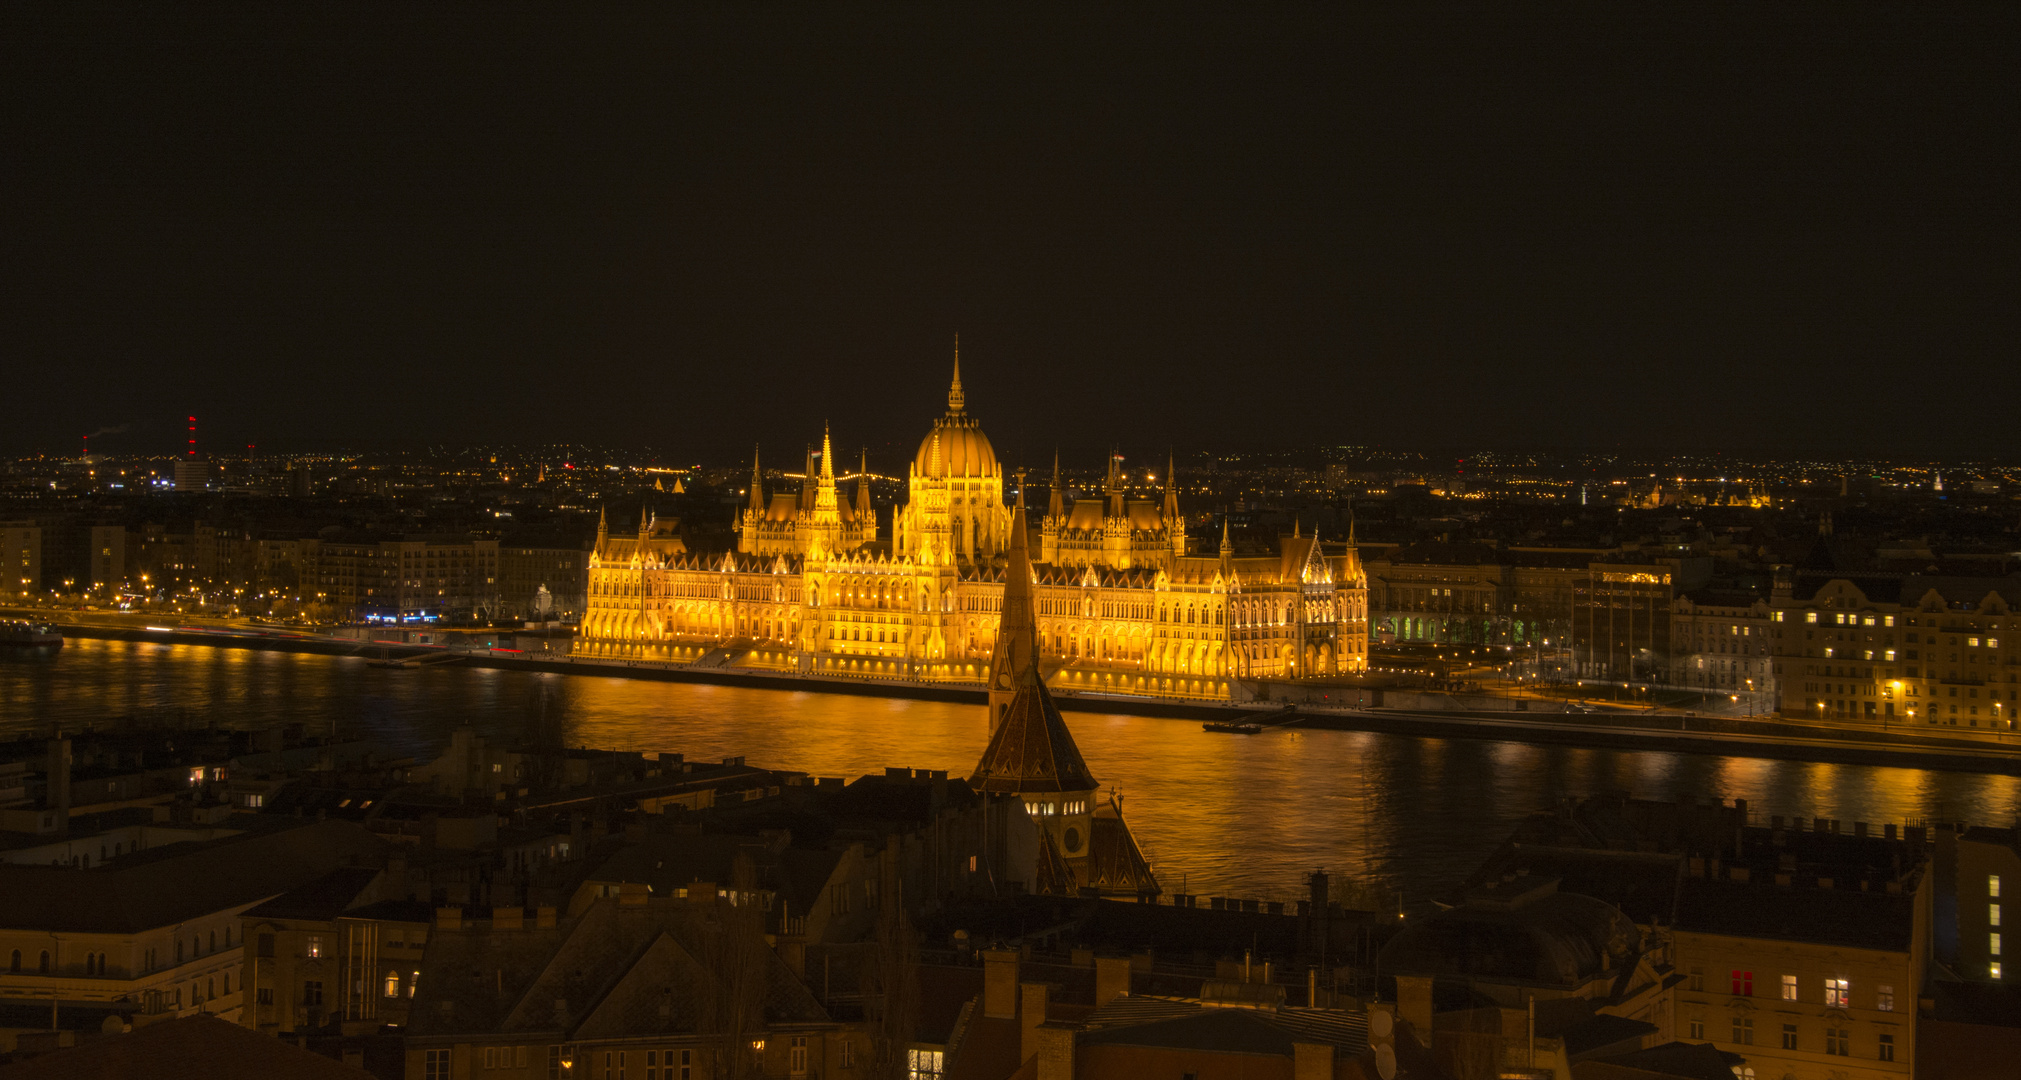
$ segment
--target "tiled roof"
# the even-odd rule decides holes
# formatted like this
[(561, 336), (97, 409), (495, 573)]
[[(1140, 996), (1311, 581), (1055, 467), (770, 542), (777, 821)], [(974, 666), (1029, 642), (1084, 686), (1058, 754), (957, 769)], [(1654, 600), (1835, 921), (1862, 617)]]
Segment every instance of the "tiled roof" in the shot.
[(1018, 690), (979, 761), (969, 784), (978, 790), (995, 793), (1028, 793), (1092, 791), (1097, 785), (1045, 683), (1031, 678)]
[(151, 858), (94, 869), (0, 864), (0, 895), (10, 898), (0, 909), (0, 926), (50, 931), (123, 933), (152, 929), (278, 896), (317, 879), (345, 863), (376, 864), (383, 856), (384, 844), (361, 826), (331, 819), (274, 832), (246, 834), (212, 842), (169, 846), (144, 853)]
[(262, 1080), (279, 1076), (304, 1080), (370, 1080), (372, 1074), (265, 1034), (205, 1014), (144, 1025), (124, 1034), (103, 1037), (0, 1068), (4, 1080), (117, 1080), (142, 1076), (157, 1080)]
[(1909, 893), (1866, 892), (1843, 889), (1781, 887), (1759, 882), (1743, 884), (1687, 878), (1681, 883), (1676, 929), (1747, 938), (1793, 941), (1898, 952), (1910, 950), (1915, 898)]
[[(755, 923), (738, 930), (739, 909), (713, 904), (656, 898), (636, 907), (602, 899), (552, 930), (490, 930), (442, 931), (431, 936), (424, 970), (410, 1014), (408, 1034), (419, 1037), (455, 1034), (557, 1032), (576, 1038), (589, 1031), (603, 1035), (693, 1032), (712, 1023), (730, 999), (748, 992), (764, 1023), (827, 1023), (828, 1014), (762, 939)], [(742, 986), (724, 973), (742, 970), (757, 983)]]
[(347, 910), (378, 877), (380, 870), (369, 867), (341, 867), (258, 906), (245, 913), (248, 918), (267, 918), (328, 920)]

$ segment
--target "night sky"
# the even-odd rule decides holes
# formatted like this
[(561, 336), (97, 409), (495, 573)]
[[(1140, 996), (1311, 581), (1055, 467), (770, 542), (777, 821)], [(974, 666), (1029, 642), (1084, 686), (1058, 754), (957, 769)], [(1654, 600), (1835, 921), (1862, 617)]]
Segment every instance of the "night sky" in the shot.
[(689, 459), (734, 460), (758, 439), (788, 460), (829, 420), (841, 446), (869, 445), (895, 468), (940, 411), (957, 331), (971, 407), (1008, 460), (1046, 461), (1053, 445), (1628, 446), (1915, 455), (2008, 453), (2020, 394), (2021, 19), (2013, 5), (1746, 5), (1683, 17), (1646, 4), (1606, 4), (1273, 15), (1153, 6), (1096, 15), (735, 5), (680, 13), (504, 7), (9, 8), (0, 31), (0, 449), (74, 452), (81, 434), (108, 427), (105, 449), (170, 452), (193, 411), (210, 449), (558, 440), (650, 445)]

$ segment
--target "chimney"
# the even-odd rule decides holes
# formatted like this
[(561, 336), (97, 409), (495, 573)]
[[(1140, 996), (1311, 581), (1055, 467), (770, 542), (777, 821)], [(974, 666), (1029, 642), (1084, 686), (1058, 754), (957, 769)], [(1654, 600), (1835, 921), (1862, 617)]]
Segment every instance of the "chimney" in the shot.
[(1331, 1080), (1335, 1076), (1334, 1065), (1334, 1048), (1331, 1044), (1294, 1042), (1294, 1080)]
[(72, 749), (70, 739), (59, 735), (48, 742), (47, 751), (45, 808), (54, 811), (55, 827), (59, 834), (68, 834), (71, 802)]
[(1029, 1060), (1039, 1053), (1039, 1027), (1046, 1022), (1051, 989), (1051, 984), (1034, 982), (1020, 983), (1022, 1000), (1021, 1033), (1019, 1056), (1020, 1062)]
[(1117, 998), (1129, 996), (1131, 984), (1131, 960), (1127, 957), (1100, 956), (1095, 958), (1095, 1004), (1098, 1008)]
[(1017, 1012), (1019, 958), (1016, 952), (1001, 948), (984, 949), (985, 982), (983, 997), (983, 1016), (994, 1019), (1015, 1019)]
[(1396, 980), (1397, 992), (1397, 1012), (1400, 1018), (1409, 1023), (1419, 1032), (1421, 1040), (1429, 1045), (1431, 1039), (1433, 1016), (1432, 978), (1428, 976), (1397, 975)]
[(1045, 1024), (1037, 1029), (1037, 1061), (1036, 1080), (1074, 1080), (1075, 1034), (1074, 1029), (1061, 1024)]

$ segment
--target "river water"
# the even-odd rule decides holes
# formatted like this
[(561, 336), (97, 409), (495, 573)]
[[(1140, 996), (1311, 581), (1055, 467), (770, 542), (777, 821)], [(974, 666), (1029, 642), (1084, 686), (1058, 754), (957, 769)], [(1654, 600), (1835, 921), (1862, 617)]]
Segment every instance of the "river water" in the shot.
[[(1619, 789), (1650, 798), (1746, 798), (1757, 815), (1817, 816), (1875, 823), (1936, 818), (2005, 824), (2014, 818), (2021, 778), (1913, 769), (1295, 729), (1246, 736), (1206, 735), (1195, 721), (1070, 711), (1067, 720), (1096, 777), (1123, 794), (1126, 815), (1168, 889), (1211, 894), (1290, 899), (1315, 866), (1385, 895), (1425, 896), (1457, 884), (1528, 814), (1562, 797)], [(898, 766), (968, 772), (984, 747), (987, 722), (979, 705), (446, 666), (423, 670), (374, 669), (358, 658), (75, 638), (56, 654), (0, 654), (0, 737), (136, 721), (255, 727), (294, 722), (381, 741), (414, 756), (430, 757), (461, 723), (510, 742), (539, 710), (562, 720), (572, 745), (685, 754), (697, 760), (744, 754), (751, 764), (847, 778)]]

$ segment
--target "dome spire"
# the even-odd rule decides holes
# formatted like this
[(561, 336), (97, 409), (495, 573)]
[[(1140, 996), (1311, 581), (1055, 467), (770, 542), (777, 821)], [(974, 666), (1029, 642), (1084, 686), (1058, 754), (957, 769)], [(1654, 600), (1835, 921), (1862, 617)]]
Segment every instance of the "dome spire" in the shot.
[(957, 332), (955, 339), (953, 374), (951, 386), (948, 397), (949, 412), (953, 414), (963, 413), (965, 406), (965, 396), (961, 381), (959, 361), (959, 336)]

